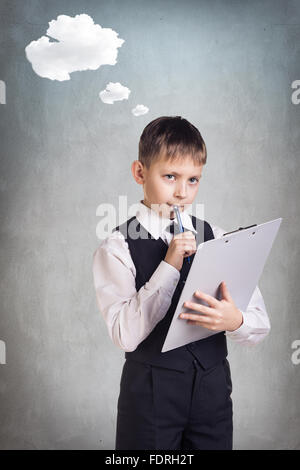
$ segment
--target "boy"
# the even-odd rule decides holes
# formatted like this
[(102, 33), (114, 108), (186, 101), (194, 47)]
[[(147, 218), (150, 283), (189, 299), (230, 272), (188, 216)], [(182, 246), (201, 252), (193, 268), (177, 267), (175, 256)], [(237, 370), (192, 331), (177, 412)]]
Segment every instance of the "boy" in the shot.
[[(111, 339), (119, 347), (125, 351), (125, 363), (122, 372), (118, 405), (116, 440), (116, 450), (155, 449), (232, 449), (232, 387), (226, 340), (227, 336), (238, 342), (253, 344), (263, 339), (270, 330), (269, 320), (261, 293), (257, 285), (246, 312), (238, 310), (226, 286), (221, 283), (221, 301), (202, 292), (193, 295), (206, 301), (207, 307), (197, 303), (188, 306), (196, 313), (185, 315), (186, 319), (193, 322), (196, 329), (200, 325), (216, 332), (209, 337), (163, 353), (161, 349), (199, 243), (221, 236), (226, 231), (188, 214), (185, 210), (195, 199), (206, 158), (206, 147), (199, 130), (186, 120), (178, 116), (157, 118), (146, 126), (140, 138), (138, 159), (132, 163), (132, 173), (136, 182), (143, 186), (144, 198), (140, 201), (136, 215), (118, 227), (100, 245), (94, 254), (93, 271), (98, 306), (106, 322)], [(175, 203), (179, 206), (185, 231), (180, 234), (172, 207)]]

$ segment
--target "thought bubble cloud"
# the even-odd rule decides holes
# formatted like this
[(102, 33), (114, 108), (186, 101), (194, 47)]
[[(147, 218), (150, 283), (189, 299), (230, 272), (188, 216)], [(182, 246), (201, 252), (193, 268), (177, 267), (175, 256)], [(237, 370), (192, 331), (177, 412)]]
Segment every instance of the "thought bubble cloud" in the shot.
[(128, 99), (129, 95), (131, 92), (128, 88), (122, 85), (118, 82), (114, 83), (110, 82), (106, 85), (106, 89), (101, 91), (99, 94), (99, 96), (104, 103), (109, 104), (113, 104), (115, 100), (116, 101), (120, 101), (126, 99)]
[(135, 108), (132, 109), (132, 114), (134, 114), (134, 116), (138, 116), (143, 115), (147, 113), (148, 113), (149, 110), (150, 109), (142, 104), (138, 104)]
[[(27, 45), (25, 49), (26, 56), (36, 74), (44, 78), (61, 81), (70, 80), (70, 73), (78, 71), (91, 70), (96, 70), (103, 65), (115, 65), (117, 61), (118, 48), (126, 41), (118, 37), (118, 33), (110, 28), (102, 28), (99, 24), (95, 24), (92, 18), (86, 14), (80, 14), (73, 17), (63, 15), (59, 15), (56, 20), (50, 21), (46, 34), (50, 37), (43, 36)], [(54, 39), (54, 41), (50, 41), (49, 37)]]

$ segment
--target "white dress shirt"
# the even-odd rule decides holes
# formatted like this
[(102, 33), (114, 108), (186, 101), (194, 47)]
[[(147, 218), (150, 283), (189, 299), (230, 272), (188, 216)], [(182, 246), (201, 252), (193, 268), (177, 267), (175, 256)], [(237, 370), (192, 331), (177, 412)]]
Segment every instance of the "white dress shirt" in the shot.
[[(180, 277), (180, 272), (166, 261), (162, 260), (148, 281), (137, 293), (135, 283), (136, 269), (130, 254), (128, 245), (121, 231), (115, 231), (100, 243), (93, 255), (93, 275), (98, 307), (106, 323), (110, 337), (114, 343), (124, 351), (134, 351), (137, 347), (151, 332), (159, 321), (163, 319), (171, 304), (171, 300)], [(268, 333), (270, 329), (270, 323), (262, 295), (257, 285), (256, 286), (246, 311), (242, 312), (243, 322), (239, 328), (232, 332), (225, 332), (226, 336), (237, 342), (249, 344), (255, 344), (262, 340)], [(161, 238), (169, 245), (173, 237), (166, 229), (172, 221), (168, 218), (163, 218), (140, 201), (135, 215), (139, 223), (156, 239)], [(190, 215), (185, 211), (181, 213), (182, 224), (186, 230), (196, 232), (193, 226)], [(217, 226), (211, 225), (215, 238), (221, 238), (226, 231)]]

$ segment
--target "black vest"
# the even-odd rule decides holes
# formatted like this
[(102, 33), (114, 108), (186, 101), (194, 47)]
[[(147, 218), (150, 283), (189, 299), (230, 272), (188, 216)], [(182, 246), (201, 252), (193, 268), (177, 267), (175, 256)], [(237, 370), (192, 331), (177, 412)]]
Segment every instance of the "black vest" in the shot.
[[(195, 358), (199, 361), (203, 368), (207, 369), (223, 359), (227, 356), (227, 348), (225, 332), (223, 331), (203, 339), (175, 349), (162, 353), (161, 350), (178, 302), (191, 265), (195, 255), (190, 256), (191, 264), (184, 258), (179, 280), (173, 295), (171, 304), (165, 316), (155, 327), (152, 331), (138, 346), (133, 352), (125, 352), (125, 358), (161, 367), (183, 371), (187, 369)], [(160, 263), (165, 257), (169, 246), (160, 238), (156, 240), (151, 235), (138, 221), (135, 216), (116, 228), (123, 234), (127, 242), (132, 259), (136, 269), (136, 288), (137, 292), (150, 278)], [(196, 246), (203, 242), (214, 238), (213, 231), (208, 223), (191, 215), (193, 226), (197, 230), (196, 239)], [(137, 237), (137, 232), (142, 235)]]

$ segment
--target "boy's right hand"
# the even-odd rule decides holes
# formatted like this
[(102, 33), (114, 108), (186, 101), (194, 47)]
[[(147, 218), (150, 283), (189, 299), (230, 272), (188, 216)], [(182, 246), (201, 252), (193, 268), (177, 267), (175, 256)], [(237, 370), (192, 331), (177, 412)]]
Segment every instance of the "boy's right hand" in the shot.
[(178, 234), (174, 236), (169, 246), (164, 260), (173, 266), (179, 271), (181, 270), (184, 258), (190, 256), (196, 252), (196, 243), (195, 236), (192, 231), (187, 231)]

